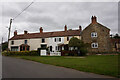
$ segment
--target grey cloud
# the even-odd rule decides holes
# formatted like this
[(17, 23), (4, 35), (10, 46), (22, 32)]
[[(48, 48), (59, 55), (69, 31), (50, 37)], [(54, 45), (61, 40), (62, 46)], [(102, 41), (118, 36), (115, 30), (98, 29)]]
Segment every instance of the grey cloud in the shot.
[[(24, 12), (17, 18), (13, 21), (12, 28), (12, 32), (11, 36), (12, 36), (15, 29), (18, 29), (18, 33), (23, 33), (24, 30), (28, 30), (28, 32), (37, 32), (39, 31), (39, 27), (43, 27), (44, 31), (51, 31), (62, 30), (64, 29), (64, 25), (66, 24), (68, 25), (68, 29), (73, 28), (71, 29), (76, 29), (80, 25), (84, 28), (88, 25), (90, 24), (91, 17), (92, 15), (96, 15), (98, 18), (98, 22), (106, 26), (111, 29), (111, 33), (116, 33), (118, 28), (117, 23), (118, 18), (117, 11), (117, 7), (118, 9), (117, 3), (113, 2), (114, 3), (108, 2), (72, 2), (35, 2)], [(12, 6), (11, 5), (10, 7), (11, 3), (8, 3), (4, 4), (3, 17), (4, 26), (7, 25), (9, 25), (9, 18), (12, 17), (16, 16), (19, 13), (28, 5), (29, 5), (30, 2), (21, 2), (23, 3), (18, 2), (14, 2), (13, 1)], [(1, 34), (0, 36), (2, 36)]]

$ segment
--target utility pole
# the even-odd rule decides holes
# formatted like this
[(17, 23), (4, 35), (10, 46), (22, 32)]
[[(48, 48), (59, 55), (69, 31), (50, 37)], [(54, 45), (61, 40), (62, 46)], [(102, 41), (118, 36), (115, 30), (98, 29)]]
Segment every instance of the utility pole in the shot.
[(3, 38), (2, 36), (1, 47), (1, 53), (2, 51), (3, 48), (2, 47), (3, 42)]
[(7, 52), (9, 49), (9, 43), (10, 33), (11, 29), (12, 19), (10, 19), (10, 24), (8, 30), (9, 30), (8, 35), (8, 49)]

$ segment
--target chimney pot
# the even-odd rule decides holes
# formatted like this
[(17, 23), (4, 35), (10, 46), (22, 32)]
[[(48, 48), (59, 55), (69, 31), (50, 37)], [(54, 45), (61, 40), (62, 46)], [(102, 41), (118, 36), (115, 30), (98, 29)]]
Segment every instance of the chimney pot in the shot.
[(82, 27), (80, 26), (79, 25), (79, 30), (82, 31)]
[(67, 25), (65, 25), (64, 30), (65, 31), (67, 31)]
[(91, 20), (93, 24), (97, 23), (97, 17), (96, 16), (92, 16)]
[(29, 32), (25, 30), (24, 29), (24, 34), (27, 34)]
[(41, 26), (40, 29), (40, 33), (43, 33), (43, 30)]
[(17, 34), (17, 30), (14, 31), (14, 36), (18, 35)]

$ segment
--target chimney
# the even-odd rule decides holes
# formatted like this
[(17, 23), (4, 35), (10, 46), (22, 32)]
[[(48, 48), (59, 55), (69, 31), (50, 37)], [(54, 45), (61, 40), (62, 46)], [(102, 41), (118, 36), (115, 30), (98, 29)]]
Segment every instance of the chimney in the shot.
[(93, 24), (97, 23), (97, 17), (96, 16), (92, 16), (91, 20)]
[(24, 29), (24, 34), (27, 34), (29, 32), (25, 30)]
[(17, 34), (17, 30), (14, 31), (14, 36), (18, 35)]
[(82, 31), (82, 27), (80, 26), (79, 25), (79, 30)]
[(67, 31), (67, 25), (65, 25), (64, 30), (65, 31)]
[(40, 33), (43, 33), (43, 30), (41, 26), (40, 29)]

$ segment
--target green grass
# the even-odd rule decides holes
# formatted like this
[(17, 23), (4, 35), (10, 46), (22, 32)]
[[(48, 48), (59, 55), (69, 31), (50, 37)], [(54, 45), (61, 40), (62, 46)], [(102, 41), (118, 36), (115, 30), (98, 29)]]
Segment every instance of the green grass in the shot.
[(100, 74), (107, 75), (111, 76), (118, 77), (118, 55), (93, 55), (91, 56), (85, 56), (85, 58), (79, 58), (71, 57), (73, 58), (69, 57), (63, 57), (65, 56), (57, 57), (52, 57), (48, 56), (50, 57), (46, 56), (44, 57), (36, 56), (16, 56), (19, 58), (30, 60), (46, 64), (56, 65), (57, 66), (61, 66), (74, 69), (82, 71), (95, 73)]

